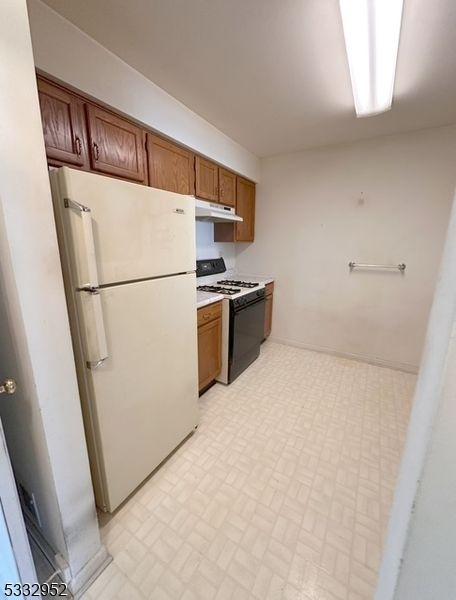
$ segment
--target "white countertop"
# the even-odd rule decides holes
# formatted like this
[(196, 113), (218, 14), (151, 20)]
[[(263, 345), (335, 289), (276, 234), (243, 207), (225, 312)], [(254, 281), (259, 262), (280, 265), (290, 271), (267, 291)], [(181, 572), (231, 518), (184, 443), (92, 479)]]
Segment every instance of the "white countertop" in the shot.
[(217, 293), (209, 292), (197, 291), (197, 307), (198, 309), (204, 306), (214, 303), (218, 301), (223, 300), (223, 295)]

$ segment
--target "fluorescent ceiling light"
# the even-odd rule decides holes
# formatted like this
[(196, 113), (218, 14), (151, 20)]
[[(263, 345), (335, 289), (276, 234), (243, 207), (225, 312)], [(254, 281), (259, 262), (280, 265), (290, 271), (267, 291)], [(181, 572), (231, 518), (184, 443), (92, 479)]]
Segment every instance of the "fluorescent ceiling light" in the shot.
[(358, 117), (371, 116), (391, 109), (403, 6), (403, 0), (339, 0), (351, 79), (356, 113)]

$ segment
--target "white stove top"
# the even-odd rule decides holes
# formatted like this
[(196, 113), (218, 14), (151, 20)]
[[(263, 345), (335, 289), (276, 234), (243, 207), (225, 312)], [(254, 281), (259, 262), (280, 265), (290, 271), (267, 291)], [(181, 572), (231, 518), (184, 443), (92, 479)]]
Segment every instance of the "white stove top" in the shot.
[[(197, 278), (197, 290), (204, 291), (200, 288), (210, 286), (212, 289), (205, 290), (222, 294), (224, 298), (233, 299), (238, 298), (259, 289), (264, 288), (264, 284), (262, 283), (250, 281), (247, 279), (232, 278), (228, 272), (218, 274), (205, 276)], [(252, 284), (242, 286), (241, 284)]]

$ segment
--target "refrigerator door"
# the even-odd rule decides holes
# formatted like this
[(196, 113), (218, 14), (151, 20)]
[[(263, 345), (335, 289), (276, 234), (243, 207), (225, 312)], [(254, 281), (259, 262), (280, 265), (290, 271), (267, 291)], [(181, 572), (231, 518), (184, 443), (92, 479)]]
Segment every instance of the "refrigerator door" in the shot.
[(75, 288), (94, 284), (95, 273), (98, 280), (96, 286), (195, 271), (195, 217), (194, 198), (87, 172), (63, 167), (51, 173), (54, 203), (63, 221), (67, 247), (71, 249), (71, 263), (72, 283)]
[[(96, 368), (87, 368), (87, 381), (90, 403), (93, 443), (95, 451), (91, 452), (92, 469), (92, 473), (99, 473), (102, 482), (93, 482), (99, 507), (110, 512), (116, 509), (135, 489), (179, 444), (198, 424), (198, 382), (195, 274), (187, 274), (109, 287), (99, 290), (106, 338), (107, 358)], [(97, 314), (87, 302), (90, 292), (78, 291), (77, 296), (79, 326), (83, 340), (84, 352), (89, 351), (91, 362), (96, 363), (97, 342), (87, 338), (86, 333)]]

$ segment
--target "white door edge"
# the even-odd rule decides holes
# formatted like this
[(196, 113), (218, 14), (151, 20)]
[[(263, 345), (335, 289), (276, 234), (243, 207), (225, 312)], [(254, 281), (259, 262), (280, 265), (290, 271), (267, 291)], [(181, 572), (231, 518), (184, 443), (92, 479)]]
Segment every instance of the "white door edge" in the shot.
[[(5, 561), (0, 572), (0, 597), (4, 598), (4, 587), (6, 583), (19, 584), (32, 584), (37, 583), (37, 578), (18, 495), (14, 477), (9, 457), (2, 425), (0, 420), (0, 556), (5, 556)], [(7, 577), (16, 577), (16, 580), (4, 581)], [(4, 568), (5, 564), (9, 564), (9, 568)], [(15, 599), (23, 597), (14, 595)]]

